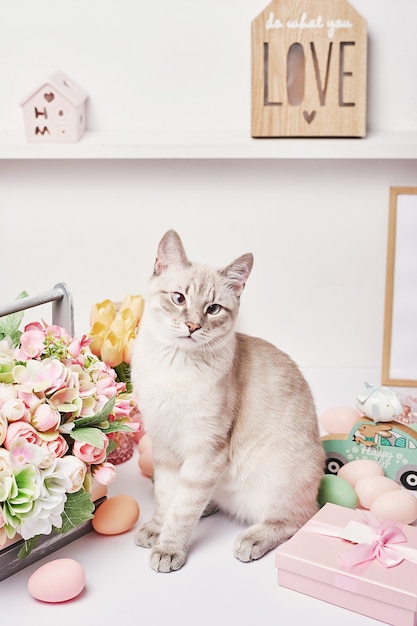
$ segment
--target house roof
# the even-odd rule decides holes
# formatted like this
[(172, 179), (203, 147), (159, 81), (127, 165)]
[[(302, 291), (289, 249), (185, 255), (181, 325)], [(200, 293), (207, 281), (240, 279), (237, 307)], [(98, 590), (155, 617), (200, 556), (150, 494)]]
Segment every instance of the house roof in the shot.
[(66, 99), (74, 106), (76, 107), (83, 103), (88, 97), (87, 92), (80, 86), (71, 79), (62, 71), (55, 71), (45, 82), (41, 84), (20, 102), (20, 105), (23, 106), (37, 93), (43, 89), (51, 87), (53, 89)]

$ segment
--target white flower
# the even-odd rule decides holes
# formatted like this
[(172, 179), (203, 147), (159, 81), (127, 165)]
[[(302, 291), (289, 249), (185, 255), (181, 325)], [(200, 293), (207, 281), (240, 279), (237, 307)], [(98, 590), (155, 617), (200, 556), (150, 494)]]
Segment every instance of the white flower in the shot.
[(6, 437), (8, 426), (8, 421), (6, 417), (0, 412), (0, 447), (4, 442)]
[(11, 476), (13, 473), (13, 471), (11, 463), (9, 451), (3, 448), (0, 448), (0, 477), (3, 476)]
[(69, 483), (68, 478), (56, 462), (50, 465), (47, 469), (38, 471), (41, 482), (40, 487), (40, 495), (35, 501), (32, 510), (25, 516), (19, 528), (19, 531), (23, 539), (28, 539), (40, 534), (49, 534), (54, 527), (60, 528), (62, 525), (62, 515), (67, 497), (66, 494), (66, 488)]
[(86, 476), (87, 468), (84, 462), (80, 459), (72, 455), (68, 455), (61, 458), (57, 459), (57, 465), (67, 478), (69, 483), (66, 489), (67, 493), (74, 493), (80, 490), (82, 487)]

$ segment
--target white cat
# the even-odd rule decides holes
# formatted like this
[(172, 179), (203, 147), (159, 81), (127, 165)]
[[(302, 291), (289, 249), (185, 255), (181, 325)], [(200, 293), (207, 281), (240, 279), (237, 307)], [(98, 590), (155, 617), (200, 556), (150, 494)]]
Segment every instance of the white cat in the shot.
[(160, 242), (131, 366), (132, 380), (146, 431), (151, 438), (155, 470), (154, 479), (156, 507), (153, 519), (136, 529), (135, 540), (139, 546), (152, 548), (150, 562), (153, 569), (163, 572), (177, 570), (185, 563), (192, 533), (203, 513), (219, 509), (250, 525), (236, 538), (233, 555), (245, 562), (257, 559), (296, 532), (317, 510), (317, 493), (324, 466), (324, 452), (319, 438), (316, 412), (310, 389), (295, 363), (285, 354), (266, 341), (234, 332), (240, 297), (253, 265), (253, 256), (247, 253), (221, 270), (189, 262), (177, 232), (171, 230), (166, 233)]

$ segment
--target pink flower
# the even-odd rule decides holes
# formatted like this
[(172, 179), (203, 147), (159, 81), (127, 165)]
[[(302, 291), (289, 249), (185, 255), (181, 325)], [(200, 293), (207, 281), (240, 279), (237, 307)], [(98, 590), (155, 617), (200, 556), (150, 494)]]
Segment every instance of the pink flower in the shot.
[(25, 439), (21, 437), (18, 437), (11, 442), (9, 450), (10, 452), (10, 458), (13, 466), (18, 468), (26, 464), (32, 464), (37, 466), (41, 465), (47, 456), (47, 452), (38, 445), (29, 442)]
[(61, 417), (59, 412), (54, 408), (48, 404), (44, 403), (36, 408), (31, 418), (31, 423), (37, 431), (41, 432), (56, 431), (60, 424)]
[(39, 323), (34, 323), (26, 326), (24, 331), (21, 336), (20, 341), (20, 350), (18, 350), (18, 359), (26, 361), (31, 358), (37, 358), (41, 355), (44, 348), (45, 333), (42, 327)]
[(26, 366), (22, 365), (16, 365), (13, 369), (13, 376), (19, 391), (27, 393), (34, 392), (36, 393), (48, 390), (50, 392), (60, 388), (65, 380), (67, 372), (65, 367), (58, 359), (46, 359), (39, 361), (34, 359), (26, 361)]
[(111, 483), (115, 478), (116, 474), (116, 470), (113, 464), (109, 462), (105, 462), (94, 467), (92, 472), (94, 477), (99, 483), (103, 485), (107, 485)]
[(42, 443), (42, 447), (47, 450), (48, 454), (55, 458), (60, 458), (64, 456), (68, 450), (68, 445), (66, 441), (62, 435), (58, 435), (56, 438), (51, 441), (47, 440)]
[(115, 403), (114, 412), (115, 416), (119, 418), (128, 417), (134, 408), (129, 399), (117, 398)]
[(74, 443), (73, 450), (74, 457), (75, 456), (83, 461), (88, 464), (92, 464), (97, 465), (104, 462), (106, 457), (106, 452), (109, 441), (106, 435), (100, 431), (96, 434), (101, 436), (103, 445), (101, 447), (97, 447), (92, 445), (85, 442), (77, 441), (77, 439)]
[(63, 338), (65, 340), (69, 341), (72, 339), (71, 338), (67, 333), (64, 328), (61, 327), (57, 325), (45, 325), (45, 335), (46, 335), (53, 338), (54, 339), (59, 339)]
[(41, 438), (35, 429), (29, 424), (23, 421), (17, 421), (9, 424), (6, 436), (4, 443), (4, 447), (9, 450), (11, 445), (14, 440), (19, 438), (24, 439), (29, 443), (40, 446), (42, 442)]
[(84, 335), (80, 338), (74, 338), (68, 347), (68, 352), (72, 357), (77, 358), (80, 354), (83, 348), (87, 347), (91, 343), (92, 339), (88, 339), (86, 335)]

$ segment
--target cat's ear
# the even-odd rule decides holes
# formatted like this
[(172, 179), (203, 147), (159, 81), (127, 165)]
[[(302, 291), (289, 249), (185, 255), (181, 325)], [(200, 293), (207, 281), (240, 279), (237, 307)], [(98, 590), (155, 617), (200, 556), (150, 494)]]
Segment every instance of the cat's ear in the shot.
[(240, 296), (244, 288), (253, 266), (253, 255), (249, 253), (240, 257), (233, 262), (221, 271), (221, 274), (227, 278), (229, 285), (236, 295)]
[(186, 255), (183, 245), (179, 236), (175, 230), (168, 230), (161, 240), (158, 247), (156, 260), (155, 261), (154, 272), (157, 276), (171, 266), (183, 266), (188, 267), (190, 263)]

